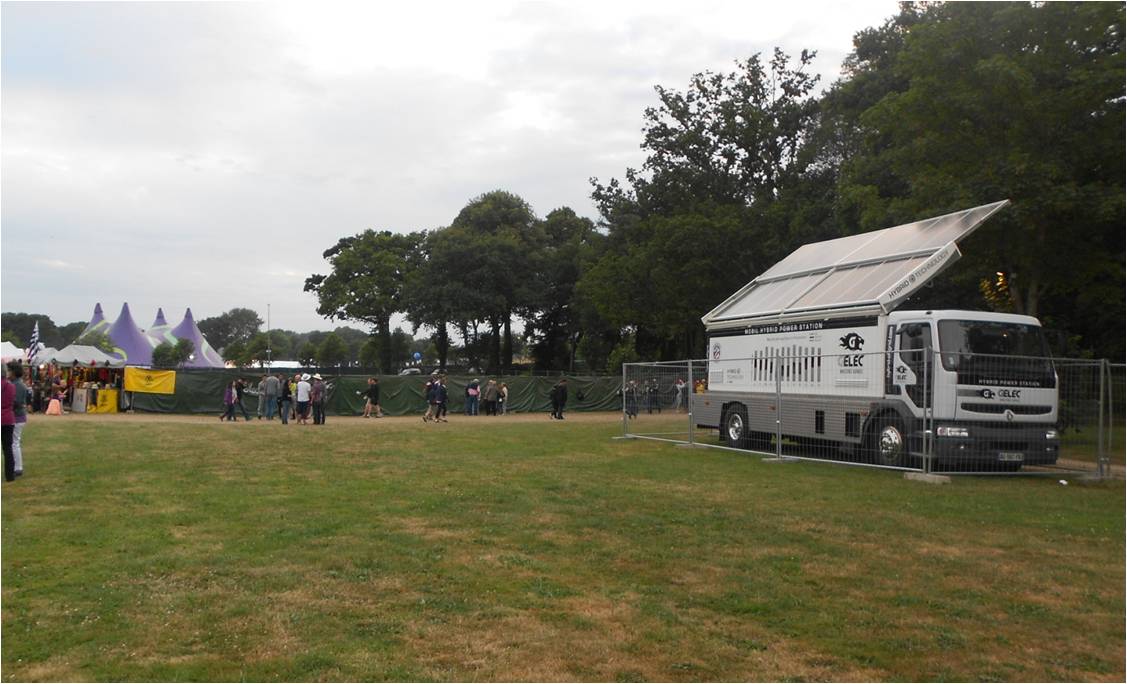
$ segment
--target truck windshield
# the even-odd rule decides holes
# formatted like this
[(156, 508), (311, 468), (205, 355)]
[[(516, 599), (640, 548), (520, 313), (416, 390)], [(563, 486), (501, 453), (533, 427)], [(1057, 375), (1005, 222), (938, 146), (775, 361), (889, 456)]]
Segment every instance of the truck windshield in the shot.
[(1041, 327), (1022, 324), (981, 321), (945, 320), (938, 323), (939, 341), (943, 366), (948, 370), (969, 370), (967, 365), (997, 364), (997, 360), (983, 357), (1034, 357), (1039, 360), (1026, 365), (1049, 368), (1049, 352)]

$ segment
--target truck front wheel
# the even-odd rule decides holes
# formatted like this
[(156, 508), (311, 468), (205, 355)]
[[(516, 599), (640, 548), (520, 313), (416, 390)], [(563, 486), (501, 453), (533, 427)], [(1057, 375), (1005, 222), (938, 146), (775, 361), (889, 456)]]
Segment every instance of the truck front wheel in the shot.
[(884, 416), (877, 419), (869, 433), (869, 452), (874, 462), (886, 466), (905, 466), (908, 459), (908, 447), (904, 432), (899, 420), (892, 416)]
[(743, 449), (748, 447), (748, 422), (746, 409), (741, 405), (734, 405), (727, 410), (724, 426), (724, 435), (727, 447)]

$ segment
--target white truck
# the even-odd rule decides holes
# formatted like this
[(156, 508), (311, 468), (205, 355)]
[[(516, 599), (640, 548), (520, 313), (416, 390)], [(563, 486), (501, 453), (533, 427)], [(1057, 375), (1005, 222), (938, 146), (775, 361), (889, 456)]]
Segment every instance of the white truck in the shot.
[(698, 427), (715, 428), (730, 447), (764, 449), (772, 438), (829, 448), (853, 457), (890, 466), (913, 466), (928, 452), (935, 467), (959, 470), (1016, 470), (1024, 465), (1056, 463), (1059, 448), (1057, 379), (1039, 322), (1029, 316), (953, 310), (895, 311), (895, 307), (960, 256), (957, 243), (1008, 202), (1004, 201), (893, 228), (806, 245), (748, 284), (703, 318), (710, 337), (707, 388), (693, 395), (693, 420)]

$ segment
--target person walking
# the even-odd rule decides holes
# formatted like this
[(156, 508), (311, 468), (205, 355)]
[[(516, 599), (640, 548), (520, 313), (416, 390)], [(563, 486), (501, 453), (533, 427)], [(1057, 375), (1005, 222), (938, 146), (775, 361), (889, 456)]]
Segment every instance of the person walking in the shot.
[(15, 425), (14, 406), (16, 389), (14, 384), (10, 381), (6, 372), (0, 382), (0, 438), (4, 459), (4, 471), (5, 481), (10, 482), (15, 479), (15, 470), (14, 455), (12, 445)]
[(434, 371), (428, 379), (424, 386), (423, 394), (427, 407), (423, 417), (423, 422), (430, 422), (433, 417), (433, 413), (435, 409), (435, 405), (432, 400), (434, 395), (435, 386), (439, 381), (438, 371)]
[(243, 378), (239, 378), (235, 383), (236, 399), (236, 406), (241, 411), (244, 416), (245, 421), (249, 422), (250, 417), (243, 402), (243, 398), (246, 388), (246, 382)]
[(466, 397), (466, 415), (471, 416), (478, 416), (480, 393), (480, 383), (479, 379), (475, 378), (467, 386), (465, 391)]
[(293, 378), (289, 382), (291, 397), (293, 399), (290, 419), (296, 421), (297, 417), (297, 408), (296, 403), (297, 389), (297, 385), (301, 380), (301, 373), (296, 373)]
[(441, 384), (441, 379), (436, 376), (429, 381), (426, 387), (426, 398), (428, 406), (424, 421), (428, 422), (432, 421), (439, 422), (439, 399)]
[(449, 422), (446, 418), (447, 409), (448, 393), (445, 376), (440, 375), (436, 379), (433, 389), (433, 420), (435, 423), (440, 422)]
[(495, 380), (491, 378), (486, 384), (481, 395), (484, 406), (485, 415), (497, 416), (497, 405), (499, 394), (499, 389)]
[(19, 362), (12, 362), (9, 366), (12, 376), (12, 380), (15, 387), (15, 394), (13, 408), (14, 417), (13, 444), (14, 475), (18, 478), (23, 474), (22, 441), (22, 431), (28, 420), (28, 411), (31, 395), (29, 388), (23, 382), (24, 368)]
[(225, 420), (233, 422), (236, 422), (235, 409), (235, 404), (237, 395), (234, 380), (226, 385), (223, 398), (225, 409), (224, 414), (219, 417), (221, 421)]
[(297, 423), (304, 425), (308, 424), (311, 393), (312, 388), (309, 381), (311, 377), (307, 374), (302, 374), (296, 385), (296, 407)]
[(268, 375), (264, 377), (262, 393), (264, 398), (265, 414), (267, 420), (273, 420), (274, 414), (277, 409), (279, 391), (281, 383), (278, 377), (274, 375)]
[(263, 375), (256, 387), (257, 397), (257, 404), (256, 415), (259, 421), (263, 418), (265, 407), (265, 389), (266, 375)]
[(375, 377), (369, 377), (368, 382), (368, 387), (364, 394), (366, 401), (362, 417), (367, 418), (371, 417), (373, 409), (375, 409), (375, 417), (379, 418), (383, 417), (380, 405), (380, 392), (379, 379)]
[(678, 378), (674, 384), (673, 389), (675, 393), (672, 407), (674, 411), (681, 411), (686, 383), (682, 378)]
[(624, 410), (627, 418), (636, 418), (638, 414), (638, 390), (636, 381), (630, 380), (623, 391), (624, 403)]
[(509, 397), (509, 389), (506, 383), (501, 383), (499, 391), (499, 409), (501, 415), (507, 415), (507, 408)]
[(325, 414), (324, 412), (326, 395), (326, 385), (323, 380), (322, 376), (318, 373), (313, 376), (311, 387), (311, 400), (313, 416), (313, 423), (317, 425), (325, 425)]
[(285, 377), (281, 375), (279, 384), (280, 392), (278, 399), (279, 410), (279, 414), (282, 424), (288, 425), (290, 414), (293, 395), (289, 383)]
[(552, 388), (551, 397), (553, 410), (552, 415), (553, 419), (563, 420), (568, 393), (566, 378), (561, 378), (559, 382)]

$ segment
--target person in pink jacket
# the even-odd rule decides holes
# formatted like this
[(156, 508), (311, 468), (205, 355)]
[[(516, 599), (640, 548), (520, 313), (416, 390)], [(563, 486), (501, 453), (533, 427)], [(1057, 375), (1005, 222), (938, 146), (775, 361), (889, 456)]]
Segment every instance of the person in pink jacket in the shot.
[(16, 389), (15, 385), (10, 382), (6, 373), (2, 380), (2, 387), (0, 387), (0, 427), (2, 427), (2, 444), (4, 460), (4, 471), (5, 481), (10, 482), (15, 479), (15, 468), (13, 446), (15, 419), (14, 408)]

